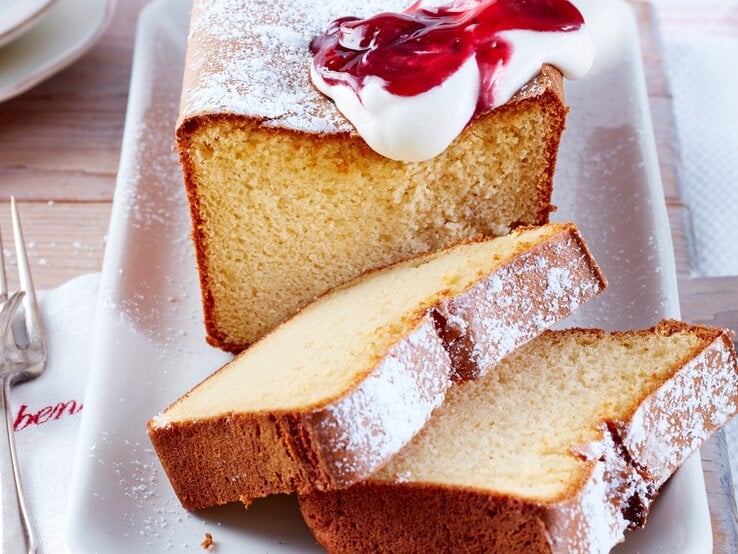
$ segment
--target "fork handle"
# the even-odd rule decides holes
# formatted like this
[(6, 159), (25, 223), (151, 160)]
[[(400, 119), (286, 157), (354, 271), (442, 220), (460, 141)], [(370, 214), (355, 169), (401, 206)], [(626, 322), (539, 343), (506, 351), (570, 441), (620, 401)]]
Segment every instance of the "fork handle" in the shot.
[(2, 379), (2, 388), (1, 403), (5, 413), (6, 425), (0, 425), (3, 430), (3, 442), (0, 455), (0, 478), (2, 521), (2, 554), (35, 554), (37, 549), (36, 540), (22, 491), (14, 438), (12, 409), (10, 401), (11, 378), (5, 375)]

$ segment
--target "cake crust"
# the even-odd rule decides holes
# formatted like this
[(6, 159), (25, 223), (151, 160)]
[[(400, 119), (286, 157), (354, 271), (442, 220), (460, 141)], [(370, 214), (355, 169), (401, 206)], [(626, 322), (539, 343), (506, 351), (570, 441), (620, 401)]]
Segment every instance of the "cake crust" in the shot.
[[(325, 399), (321, 404), (287, 412), (225, 414), (216, 418), (171, 422), (160, 416), (148, 423), (149, 436), (183, 506), (192, 510), (273, 494), (342, 488), (365, 478), (381, 466), (420, 430), (436, 407), (440, 405), (453, 381), (481, 376), (500, 359), (606, 288), (605, 280), (573, 223), (551, 225), (557, 231), (539, 244), (528, 244), (507, 262), (456, 296), (441, 296), (390, 351), (378, 355), (376, 368), (340, 397)], [(375, 407), (379, 405), (389, 406), (384, 412)], [(565, 276), (564, 283), (552, 276)]]
[[(660, 487), (700, 444), (733, 416), (738, 405), (738, 369), (730, 331), (698, 326), (690, 327), (678, 321), (664, 321), (645, 333), (654, 332), (667, 335), (689, 329), (707, 343), (653, 392), (640, 400), (630, 416), (620, 421), (602, 421), (600, 440), (571, 449), (588, 465), (585, 478), (558, 498), (540, 501), (466, 487), (421, 482), (411, 483), (368, 480), (341, 491), (317, 492), (299, 497), (301, 510), (318, 541), (330, 552), (355, 552), (362, 551), (403, 553), (436, 551), (581, 553), (606, 552), (623, 539), (624, 530), (645, 524), (649, 508)], [(574, 329), (557, 333), (575, 333), (583, 330)]]

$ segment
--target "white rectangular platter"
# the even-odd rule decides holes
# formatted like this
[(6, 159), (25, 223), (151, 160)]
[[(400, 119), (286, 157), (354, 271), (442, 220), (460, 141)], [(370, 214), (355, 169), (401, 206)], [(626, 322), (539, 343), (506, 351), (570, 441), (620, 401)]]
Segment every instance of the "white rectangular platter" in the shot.
[[(301, 519), (293, 496), (258, 500), (247, 512), (239, 504), (190, 514), (180, 507), (145, 434), (147, 421), (228, 359), (227, 355), (205, 345), (196, 268), (189, 238), (190, 222), (179, 168), (172, 147), (189, 18), (187, 0), (156, 0), (143, 11), (139, 24), (121, 163), (105, 257), (88, 387), (67, 525), (67, 548), (73, 553), (198, 552), (206, 531), (212, 534), (219, 554), (247, 552), (321, 552)], [(555, 185), (556, 220), (576, 220), (609, 280), (609, 290), (568, 320), (565, 326), (595, 326), (613, 329), (646, 327), (665, 317), (679, 317), (674, 261), (647, 100), (635, 19), (627, 6), (617, 0), (580, 2), (596, 39), (597, 57), (592, 73), (583, 80), (567, 84), (567, 101), (572, 109), (561, 150)], [(699, 455), (693, 456), (665, 487), (644, 530), (629, 534), (617, 552), (663, 552), (693, 554), (711, 551), (713, 540)]]

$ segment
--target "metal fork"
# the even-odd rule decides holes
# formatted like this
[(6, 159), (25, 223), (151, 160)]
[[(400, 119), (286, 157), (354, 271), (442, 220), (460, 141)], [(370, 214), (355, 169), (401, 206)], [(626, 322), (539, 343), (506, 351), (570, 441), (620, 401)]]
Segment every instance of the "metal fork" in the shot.
[[(4, 430), (4, 443), (0, 449), (8, 453), (0, 452), (0, 487), (2, 491), (2, 554), (36, 553), (37, 543), (30, 517), (23, 495), (14, 439), (13, 416), (10, 401), (11, 385), (40, 376), (46, 366), (47, 352), (45, 336), (37, 304), (15, 199), (11, 196), (11, 215), (21, 292), (8, 296), (7, 284), (1, 236), (0, 241), (0, 336), (0, 361), (0, 378), (2, 382), (1, 410), (4, 406), (6, 426), (0, 425)], [(24, 333), (17, 333), (12, 324), (12, 317), (22, 297), (24, 313)]]

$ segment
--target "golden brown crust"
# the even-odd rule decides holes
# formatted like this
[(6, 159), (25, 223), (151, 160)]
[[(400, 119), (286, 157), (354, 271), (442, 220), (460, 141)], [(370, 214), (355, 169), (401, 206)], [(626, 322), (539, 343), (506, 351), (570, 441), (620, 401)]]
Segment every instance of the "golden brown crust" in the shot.
[[(217, 123), (254, 124), (263, 120), (252, 116), (229, 114), (203, 114), (184, 118), (176, 131), (180, 163), (183, 169), (185, 186), (189, 203), (192, 226), (192, 238), (195, 248), (198, 267), (207, 340), (212, 345), (237, 354), (249, 344), (235, 343), (227, 339), (227, 333), (219, 327), (215, 314), (215, 303), (211, 281), (207, 249), (198, 189), (197, 176), (191, 154), (191, 140), (199, 128)], [(543, 66), (540, 74), (532, 80), (508, 103), (480, 117), (504, 117), (510, 110), (524, 110), (535, 104), (540, 105), (550, 119), (552, 130), (546, 149), (547, 166), (536, 188), (536, 198), (533, 218), (525, 223), (544, 224), (548, 221), (550, 212), (556, 209), (551, 205), (553, 179), (560, 139), (563, 130), (568, 109), (563, 102), (563, 80), (560, 72), (551, 66)], [(265, 133), (282, 134), (301, 136), (317, 145), (321, 142), (339, 140), (351, 142), (358, 156), (369, 159), (380, 158), (357, 134), (348, 132), (325, 134), (286, 129), (281, 127), (261, 126), (260, 130)], [(509, 221), (509, 227), (514, 228), (523, 225), (522, 221)]]
[(300, 497), (300, 508), (306, 522), (313, 532), (318, 542), (330, 552), (352, 553), (365, 552), (393, 554), (409, 553), (458, 552), (470, 553), (549, 552), (546, 530), (542, 520), (542, 508), (506, 497), (423, 484), (399, 487), (392, 484), (368, 482), (359, 484), (338, 493), (316, 493)]
[[(738, 403), (738, 368), (730, 331), (686, 324), (675, 321), (663, 321), (653, 328), (635, 333), (668, 335), (689, 330), (703, 341), (691, 358), (678, 365), (657, 390), (641, 401), (631, 415), (623, 421), (602, 423), (602, 440), (573, 448), (589, 467), (586, 479), (562, 498), (535, 501), (483, 490), (436, 484), (366, 481), (341, 491), (313, 493), (300, 498), (301, 511), (319, 542), (331, 553), (364, 551), (403, 553), (438, 551), (489, 552), (556, 552), (567, 553), (607, 551), (623, 538), (625, 529), (644, 525), (651, 502), (661, 485), (708, 436), (719, 429), (735, 414)], [(595, 337), (603, 335), (605, 331), (573, 329), (554, 333), (587, 333)]]
[[(559, 147), (565, 126), (566, 118), (569, 108), (564, 104), (563, 87), (563, 77), (561, 73), (551, 66), (543, 66), (540, 78), (551, 84), (546, 87), (541, 100), (549, 116), (553, 129), (550, 135), (546, 153), (548, 160), (547, 168), (542, 177), (539, 187), (540, 198), (539, 203), (540, 208), (536, 220), (540, 225), (549, 220), (549, 214), (557, 208), (551, 204), (553, 189), (553, 177), (555, 173)], [(526, 99), (525, 102), (532, 102), (532, 99)]]
[(176, 132), (180, 163), (183, 171), (185, 189), (188, 202), (192, 226), (191, 233), (191, 238), (194, 245), (199, 277), (207, 342), (213, 346), (229, 352), (236, 353), (245, 347), (228, 343), (223, 334), (219, 330), (216, 324), (212, 289), (210, 283), (210, 275), (207, 262), (207, 253), (205, 246), (202, 215), (199, 196), (197, 192), (196, 173), (190, 155), (190, 145), (193, 129), (198, 123), (194, 120), (188, 120), (179, 127)]
[[(413, 330), (390, 351), (379, 355), (378, 366), (343, 396), (290, 412), (226, 414), (218, 418), (173, 424), (157, 418), (148, 424), (149, 436), (181, 502), (187, 509), (198, 509), (232, 501), (294, 491), (329, 490), (349, 485), (367, 477), (382, 465), (420, 430), (436, 406), (440, 405), (453, 379), (478, 377), (501, 358), (571, 312), (577, 306), (605, 289), (604, 279), (573, 224), (551, 224), (556, 232), (539, 244), (529, 245), (490, 275), (481, 275), (477, 283), (454, 297), (444, 297), (428, 308)], [(558, 267), (569, 275), (569, 286), (564, 290), (549, 287), (545, 271)], [(376, 409), (389, 394), (399, 399), (386, 413)], [(502, 299), (525, 298), (528, 308)], [(400, 419), (409, 422), (403, 426), (395, 425)]]

